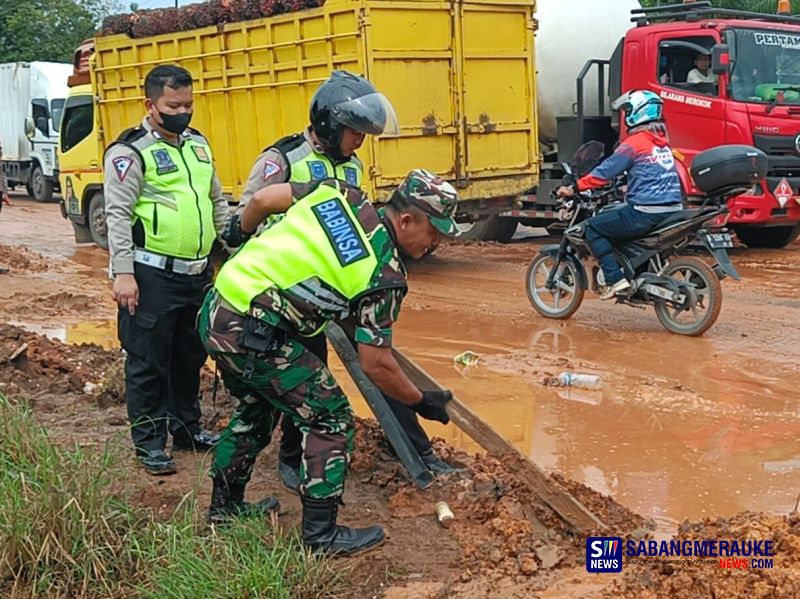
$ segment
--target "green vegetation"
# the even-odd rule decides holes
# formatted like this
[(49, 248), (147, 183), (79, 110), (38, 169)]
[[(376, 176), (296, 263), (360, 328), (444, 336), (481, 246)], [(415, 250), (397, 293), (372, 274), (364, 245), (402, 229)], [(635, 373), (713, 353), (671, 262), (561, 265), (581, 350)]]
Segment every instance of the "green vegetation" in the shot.
[(189, 492), (171, 517), (160, 522), (148, 508), (130, 503), (131, 482), (125, 479), (125, 459), (130, 460), (129, 452), (116, 443), (103, 448), (56, 447), (27, 406), (13, 404), (0, 395), (0, 582), (0, 596), (49, 598), (107, 598), (141, 597), (162, 599), (331, 597), (341, 591), (344, 583), (342, 571), (335, 572), (328, 562), (305, 551), (295, 534), (288, 534), (266, 521), (242, 522), (223, 531), (209, 530), (199, 517), (194, 492)]
[(123, 6), (119, 0), (0, 0), (0, 62), (31, 61), (39, 60), (63, 62), (71, 62), (75, 48), (84, 40), (93, 36), (97, 27), (107, 15), (121, 12)]

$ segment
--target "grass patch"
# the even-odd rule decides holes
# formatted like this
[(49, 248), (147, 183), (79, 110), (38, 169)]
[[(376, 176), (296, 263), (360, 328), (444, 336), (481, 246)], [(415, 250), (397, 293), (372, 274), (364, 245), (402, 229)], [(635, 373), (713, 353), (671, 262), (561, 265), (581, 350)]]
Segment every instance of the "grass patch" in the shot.
[(148, 508), (130, 503), (124, 462), (130, 460), (129, 453), (117, 443), (104, 448), (56, 447), (25, 404), (12, 404), (0, 394), (0, 596), (49, 598), (106, 597), (186, 598), (331, 597), (342, 591), (343, 575), (331, 568), (327, 561), (309, 554), (295, 535), (287, 534), (266, 521), (242, 522), (222, 532), (206, 529), (191, 491), (170, 520), (159, 522)]
[(219, 533), (215, 531), (206, 537), (176, 533), (161, 547), (165, 549), (161, 565), (147, 575), (151, 583), (141, 595), (147, 599), (217, 599), (221, 596), (246, 598), (265, 597), (276, 599), (303, 597), (334, 597), (343, 587), (343, 571), (335, 572), (326, 561), (313, 556), (304, 549), (297, 536), (278, 532), (265, 520), (244, 520)]

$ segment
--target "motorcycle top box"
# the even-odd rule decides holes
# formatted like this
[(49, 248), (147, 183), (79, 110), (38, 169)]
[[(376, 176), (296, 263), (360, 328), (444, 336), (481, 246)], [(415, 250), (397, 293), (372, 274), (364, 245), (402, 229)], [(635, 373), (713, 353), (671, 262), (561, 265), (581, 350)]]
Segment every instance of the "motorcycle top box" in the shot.
[(734, 192), (739, 193), (755, 185), (765, 177), (767, 171), (768, 161), (766, 154), (754, 147), (746, 145), (722, 145), (697, 154), (692, 161), (691, 175), (697, 188), (709, 195), (722, 195)]

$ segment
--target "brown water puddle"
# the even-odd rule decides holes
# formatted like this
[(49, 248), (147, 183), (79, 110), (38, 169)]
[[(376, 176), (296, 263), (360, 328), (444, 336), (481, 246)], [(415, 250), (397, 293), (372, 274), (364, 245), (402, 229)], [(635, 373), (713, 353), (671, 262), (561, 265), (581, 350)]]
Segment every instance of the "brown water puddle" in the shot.
[[(794, 507), (800, 487), (800, 409), (792, 391), (800, 380), (767, 374), (755, 361), (744, 371), (725, 354), (715, 352), (713, 340), (686, 339), (665, 334), (651, 341), (631, 345), (631, 340), (572, 323), (562, 324), (535, 320), (531, 326), (502, 329), (490, 324), (456, 323), (450, 314), (429, 311), (410, 314), (401, 327), (397, 345), (407, 349), (426, 369), (545, 470), (556, 471), (610, 495), (632, 510), (662, 521), (664, 529), (683, 519), (717, 514), (730, 515), (745, 509), (786, 513)], [(545, 387), (542, 379), (566, 370), (599, 374), (605, 379), (601, 393)], [(425, 423), (429, 431), (460, 447), (478, 449), (457, 428)], [(468, 348), (483, 356), (478, 366), (462, 371), (451, 363), (453, 356)], [(431, 331), (455, 330), (464, 341), (441, 341)]]

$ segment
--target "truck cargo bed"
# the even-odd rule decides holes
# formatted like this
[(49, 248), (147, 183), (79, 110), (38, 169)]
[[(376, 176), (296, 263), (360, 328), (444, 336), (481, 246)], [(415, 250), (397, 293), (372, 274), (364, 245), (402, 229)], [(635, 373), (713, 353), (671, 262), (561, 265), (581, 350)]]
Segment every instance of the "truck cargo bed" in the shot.
[(280, 137), (300, 130), (308, 124), (308, 105), (315, 89), (336, 68), (364, 74), (394, 103), (402, 127), (399, 138), (368, 139), (358, 154), (366, 164), (365, 187), (375, 197), (385, 196), (411, 168), (425, 167), (456, 183), (463, 201), (513, 195), (532, 187), (537, 181), (539, 159), (537, 137), (533, 44), (533, 0), (459, 3), (422, 1), (334, 0), (320, 8), (255, 20), (147, 38), (132, 39), (123, 35), (97, 38), (92, 75), (99, 99), (102, 146), (108, 145), (123, 130), (142, 119), (142, 80), (153, 65), (178, 62), (194, 75), (196, 105), (193, 125), (210, 138), (225, 191), (238, 198), (257, 153)]

